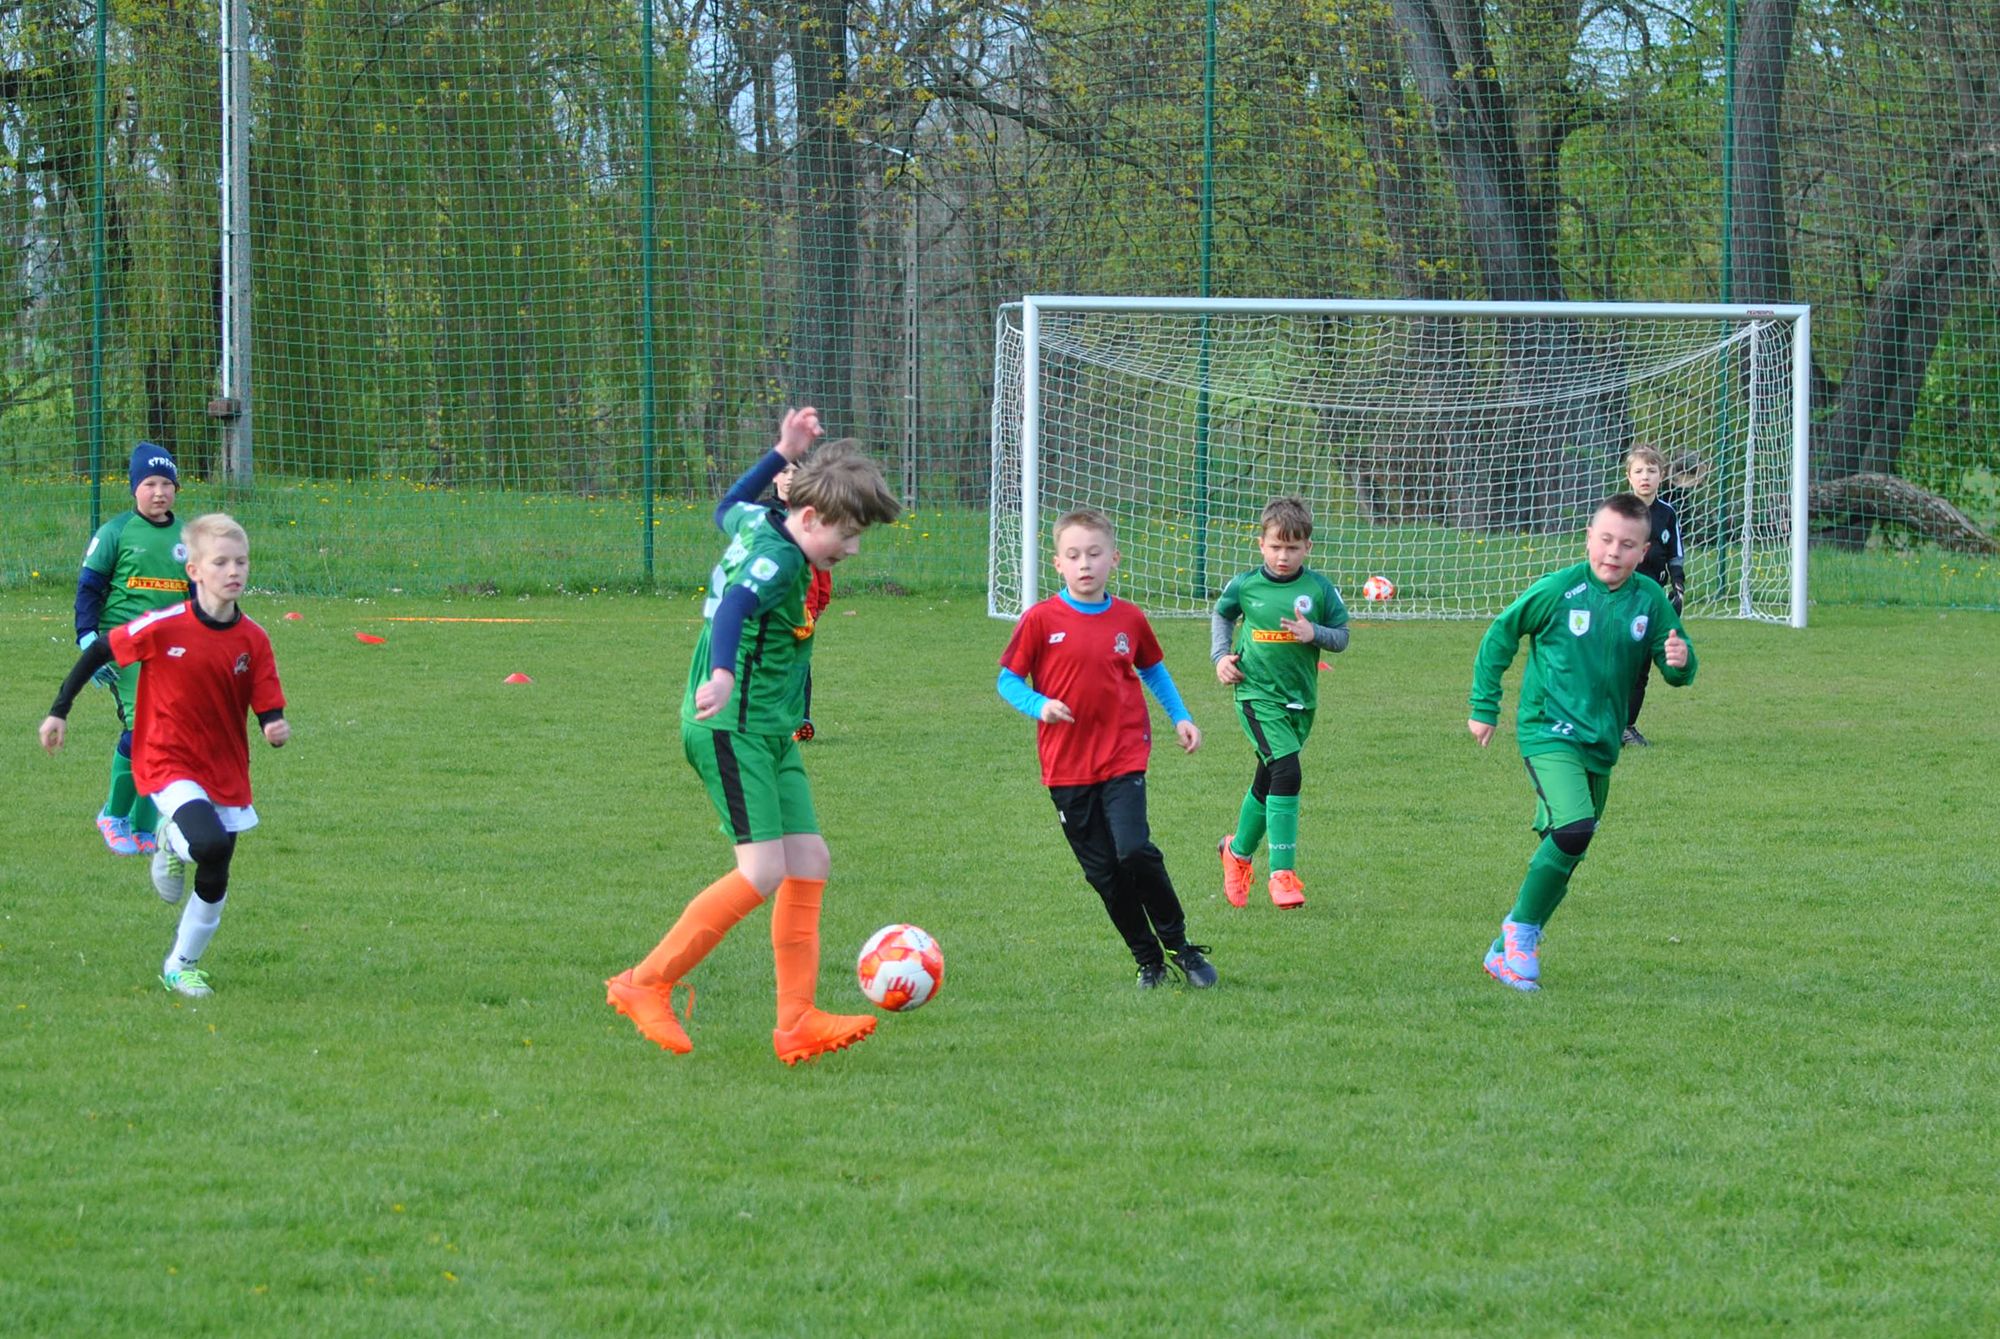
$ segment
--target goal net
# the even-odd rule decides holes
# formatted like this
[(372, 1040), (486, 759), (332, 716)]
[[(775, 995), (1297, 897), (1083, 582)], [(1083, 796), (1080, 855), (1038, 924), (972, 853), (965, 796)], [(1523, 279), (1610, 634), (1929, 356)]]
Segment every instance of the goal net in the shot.
[[(1808, 308), (1677, 305), (1030, 297), (998, 313), (992, 434), (989, 612), (1011, 618), (1056, 587), (1048, 528), (1065, 509), (1092, 505), (1113, 515), (1123, 560), (1112, 589), (1160, 616), (1203, 616), (1229, 578), (1258, 564), (1257, 516), (1273, 496), (1301, 495), (1316, 518), (1311, 563), (1329, 575), (1358, 617), (1492, 617), (1536, 577), (1582, 558), (1581, 533), (1596, 500), (1624, 488), (1624, 459), (1633, 446), (1650, 445), (1666, 459), (1665, 498), (1677, 507), (1685, 535), (1688, 613), (1804, 623)], [(1388, 600), (1363, 597), (1370, 575), (1394, 584)]]

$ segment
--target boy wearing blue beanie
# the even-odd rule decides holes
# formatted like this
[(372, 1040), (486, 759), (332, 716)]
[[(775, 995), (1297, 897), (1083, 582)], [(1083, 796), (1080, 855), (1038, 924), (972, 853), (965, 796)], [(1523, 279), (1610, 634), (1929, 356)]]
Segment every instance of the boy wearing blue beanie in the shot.
[[(176, 464), (166, 449), (142, 440), (132, 451), (128, 473), (134, 508), (109, 519), (94, 535), (83, 557), (75, 599), (75, 630), (78, 649), (86, 649), (102, 635), (144, 614), (187, 599), (186, 553), (173, 512), (179, 483)], [(95, 822), (108, 848), (116, 855), (150, 854), (156, 849), (159, 814), (153, 802), (138, 793), (132, 774), (132, 732), (140, 667), (136, 662), (122, 669), (108, 664), (93, 677), (112, 693), (122, 730), (113, 755), (109, 795)]]

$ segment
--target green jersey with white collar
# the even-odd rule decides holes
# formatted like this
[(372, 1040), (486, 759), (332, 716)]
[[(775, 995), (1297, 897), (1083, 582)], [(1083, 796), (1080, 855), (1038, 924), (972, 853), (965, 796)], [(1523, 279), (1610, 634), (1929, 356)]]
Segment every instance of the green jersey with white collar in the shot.
[(1668, 668), (1663, 655), (1669, 630), (1687, 634), (1660, 584), (1635, 572), (1616, 590), (1609, 589), (1585, 561), (1540, 578), (1496, 618), (1481, 641), (1475, 661), (1469, 718), (1489, 724), (1498, 722), (1504, 674), (1524, 637), (1529, 641), (1529, 658), (1522, 677), (1517, 722), (1519, 748), (1524, 757), (1564, 750), (1579, 752), (1593, 770), (1609, 771), (1619, 758), (1631, 693), (1641, 664), (1650, 659), (1670, 685), (1683, 686), (1695, 678), (1697, 663), (1691, 642), (1685, 667)]

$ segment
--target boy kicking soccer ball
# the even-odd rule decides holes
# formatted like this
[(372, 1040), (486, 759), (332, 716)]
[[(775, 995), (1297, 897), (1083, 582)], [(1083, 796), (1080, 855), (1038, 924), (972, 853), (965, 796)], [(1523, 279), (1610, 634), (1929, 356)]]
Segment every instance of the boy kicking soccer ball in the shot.
[(864, 529), (893, 521), (901, 509), (872, 462), (854, 450), (807, 457), (790, 483), (788, 509), (764, 507), (754, 501), (782, 470), (802, 458), (822, 432), (815, 409), (801, 408), (785, 415), (776, 448), (738, 479), (716, 508), (715, 521), (731, 541), (710, 577), (704, 628), (696, 644), (682, 707), (681, 736), (686, 758), (701, 778), (735, 850), (735, 867), (695, 896), (663, 939), (640, 963), (607, 981), (607, 1002), (650, 1040), (671, 1053), (687, 1054), (693, 1045), (673, 1006), (672, 992), (738, 922), (775, 893), (771, 927), (777, 986), (775, 1052), (788, 1065), (848, 1046), (873, 1032), (873, 1015), (835, 1015), (816, 1008), (821, 899), (830, 868), (797, 740), (815, 633), (805, 605), (812, 575), (856, 554)]
[(162, 966), (161, 985), (184, 996), (205, 997), (213, 993), (199, 962), (221, 919), (236, 837), (259, 822), (252, 800), (244, 717), (254, 712), (267, 743), (280, 748), (290, 737), (284, 698), (268, 636), (237, 605), (248, 576), (248, 539), (240, 524), (218, 513), (198, 517), (182, 531), (193, 598), (142, 616), (89, 644), (71, 670), (39, 731), (43, 748), (52, 754), (64, 744), (67, 713), (84, 684), (102, 667), (144, 665), (135, 708), (132, 761), (135, 784), (167, 817), (151, 862), (154, 888), (169, 905), (181, 901), (191, 863), (195, 896), (187, 901), (173, 947)]
[(1540, 988), (1540, 938), (1590, 844), (1605, 807), (1612, 769), (1618, 760), (1632, 690), (1641, 661), (1652, 660), (1669, 686), (1684, 686), (1695, 678), (1697, 663), (1674, 608), (1658, 583), (1635, 572), (1646, 550), (1651, 523), (1647, 505), (1632, 494), (1616, 494), (1599, 505), (1587, 526), (1585, 561), (1538, 579), (1494, 621), (1480, 643), (1474, 669), (1468, 729), (1482, 748), (1490, 742), (1499, 716), (1502, 677), (1525, 636), (1530, 646), (1517, 715), (1518, 743), (1538, 799), (1533, 828), (1542, 836), (1511, 909), (1485, 958), (1485, 970), (1499, 982), (1525, 992)]

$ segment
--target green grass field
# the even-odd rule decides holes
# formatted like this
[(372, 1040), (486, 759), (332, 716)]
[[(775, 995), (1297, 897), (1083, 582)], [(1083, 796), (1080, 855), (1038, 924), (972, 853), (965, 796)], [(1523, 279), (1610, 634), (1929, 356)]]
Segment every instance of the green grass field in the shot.
[(1539, 997), (1501, 989), (1478, 966), (1530, 850), (1528, 789), (1508, 728), (1483, 754), (1462, 725), (1476, 624), (1363, 624), (1331, 674), (1306, 765), (1303, 913), (1225, 907), (1212, 854), (1251, 770), (1193, 621), (1160, 625), (1170, 661), (1209, 739), (1197, 755), (1155, 754), (1152, 819), (1222, 986), (1140, 996), (1118, 940), (1075, 870), (1034, 770), (1031, 730), (991, 689), (1005, 632), (977, 598), (842, 596), (824, 622), (810, 768), (836, 867), (825, 920), (823, 1002), (859, 1008), (849, 964), (869, 930), (910, 919), (941, 937), (949, 967), (941, 998), (855, 1049), (791, 1071), (772, 1057), (768, 917), (750, 920), (699, 971), (692, 1057), (664, 1056), (604, 1006), (601, 979), (644, 952), (729, 855), (678, 747), (675, 713), (699, 610), (690, 600), (601, 596), (382, 601), (256, 596), (292, 696), (293, 744), (252, 755), (263, 827), (243, 839), (205, 1003), (176, 1000), (153, 983), (176, 917), (91, 829), (115, 725), (101, 693), (80, 702), (66, 752), (41, 756), (32, 735), (69, 660), (67, 589), (0, 594), (0, 694), (15, 732), (0, 922), (0, 1328), (11, 1334), (1139, 1334), (1981, 1334), (2000, 1328), (1991, 1244), (2000, 1233), (1993, 746), (2000, 730), (2000, 616), (1873, 609), (1816, 610), (1809, 630), (1698, 623), (1699, 682), (1649, 700), (1651, 747), (1620, 765), (1605, 828), (1551, 932)]

